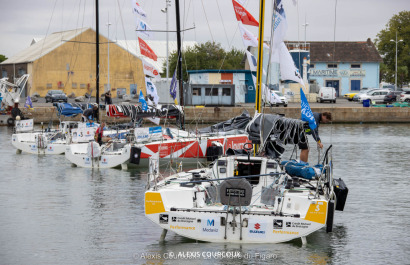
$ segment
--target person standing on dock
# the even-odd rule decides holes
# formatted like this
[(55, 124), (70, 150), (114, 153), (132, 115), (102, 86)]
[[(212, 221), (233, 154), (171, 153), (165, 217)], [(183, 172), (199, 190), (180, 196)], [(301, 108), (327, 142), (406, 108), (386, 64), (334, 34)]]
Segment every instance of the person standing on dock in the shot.
[(109, 90), (104, 94), (105, 100), (105, 104), (108, 105), (112, 104), (112, 99), (110, 90)]
[[(305, 130), (306, 134), (311, 135), (312, 135), (314, 139), (317, 143), (317, 145), (321, 150), (323, 147), (323, 145), (319, 136), (319, 127), (320, 123), (327, 123), (331, 121), (332, 121), (332, 117), (331, 113), (327, 112), (320, 113), (314, 112), (313, 111), (313, 115), (316, 122), (317, 126), (314, 130), (309, 129), (311, 128)], [(308, 141), (307, 137), (302, 137), (301, 142), (298, 143), (299, 149), (301, 150), (300, 155), (300, 160), (304, 162), (308, 163), (309, 149)]]

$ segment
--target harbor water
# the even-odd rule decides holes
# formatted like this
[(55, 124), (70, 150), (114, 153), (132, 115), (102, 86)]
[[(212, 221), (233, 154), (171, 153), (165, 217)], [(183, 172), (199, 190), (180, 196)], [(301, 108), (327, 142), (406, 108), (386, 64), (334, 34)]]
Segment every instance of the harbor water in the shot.
[[(298, 264), (409, 264), (410, 254), (409, 222), (410, 218), (410, 192), (406, 189), (410, 182), (410, 135), (410, 124), (339, 124), (334, 125), (322, 125), (320, 129), (321, 138), (326, 147), (332, 144), (335, 179), (341, 177), (350, 189), (344, 212), (336, 211), (333, 233), (327, 233), (324, 228), (307, 237), (307, 245), (302, 245), (300, 240), (277, 244), (220, 244), (199, 242), (179, 236), (169, 231), (164, 242), (160, 244), (161, 229), (145, 218), (143, 201), (148, 169), (122, 171), (117, 169), (94, 170), (72, 167), (64, 156), (40, 156), (25, 154), (17, 154), (11, 144), (12, 128), (0, 127), (0, 264)], [(310, 162), (315, 163), (319, 159), (314, 145), (310, 153)], [(284, 157), (289, 159), (292, 149), (290, 145)]]

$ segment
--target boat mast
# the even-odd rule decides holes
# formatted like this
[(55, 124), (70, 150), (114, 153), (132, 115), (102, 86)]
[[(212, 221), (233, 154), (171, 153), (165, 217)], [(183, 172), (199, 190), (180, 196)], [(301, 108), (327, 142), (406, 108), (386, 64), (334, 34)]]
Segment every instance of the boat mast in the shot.
[(261, 113), (261, 101), (262, 87), (263, 65), (263, 46), (264, 26), (265, 0), (260, 0), (259, 19), (259, 29), (258, 38), (259, 36), (258, 44), (258, 48), (257, 69), (257, 78), (256, 91), (255, 106), (255, 110), (259, 113)]
[(177, 62), (177, 77), (179, 86), (180, 102), (181, 107), (184, 103), (183, 87), (182, 72), (182, 64), (181, 43), (181, 38), (180, 19), (179, 0), (175, 0), (176, 16), (176, 21), (177, 41), (177, 55), (178, 53)]
[[(96, 0), (96, 102), (99, 107), (99, 2), (100, 1)], [(97, 117), (97, 121), (99, 121), (99, 109), (98, 107), (97, 113), (98, 113)]]

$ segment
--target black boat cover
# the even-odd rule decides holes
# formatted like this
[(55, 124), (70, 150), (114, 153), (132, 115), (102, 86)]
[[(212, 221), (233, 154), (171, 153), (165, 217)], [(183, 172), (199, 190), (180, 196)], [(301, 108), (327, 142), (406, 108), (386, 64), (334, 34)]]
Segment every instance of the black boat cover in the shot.
[(251, 118), (248, 111), (244, 110), (242, 114), (238, 116), (223, 122), (218, 123), (208, 127), (200, 129), (198, 133), (208, 133), (225, 132), (235, 130), (245, 130), (246, 127), (251, 120)]

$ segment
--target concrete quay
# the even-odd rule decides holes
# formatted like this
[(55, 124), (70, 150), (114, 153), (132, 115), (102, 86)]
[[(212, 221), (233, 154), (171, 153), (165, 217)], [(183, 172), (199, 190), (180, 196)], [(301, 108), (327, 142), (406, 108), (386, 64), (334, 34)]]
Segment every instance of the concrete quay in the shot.
[[(327, 104), (321, 105), (312, 103), (311, 107), (313, 112), (331, 112), (332, 114), (334, 123), (410, 123), (410, 107), (394, 107), (388, 108), (384, 107), (363, 107), (357, 104), (350, 106), (338, 106), (334, 104)], [(240, 115), (244, 110), (248, 110), (252, 117), (255, 112), (253, 106), (249, 105), (244, 106), (230, 107), (195, 107), (191, 106), (185, 107), (185, 123), (214, 123), (227, 120), (233, 117)], [(36, 107), (30, 110), (23, 109), (27, 116), (34, 119), (35, 123), (47, 123), (51, 121), (58, 122), (57, 112), (55, 108), (51, 106), (47, 107)], [(279, 114), (284, 114), (285, 117), (298, 119), (301, 117), (299, 104), (291, 104), (287, 107), (264, 107), (264, 113)], [(129, 119), (106, 117), (104, 111), (101, 111), (101, 118), (109, 123), (117, 123), (128, 122)], [(74, 118), (68, 118), (64, 117), (64, 120), (80, 120), (81, 114)]]

